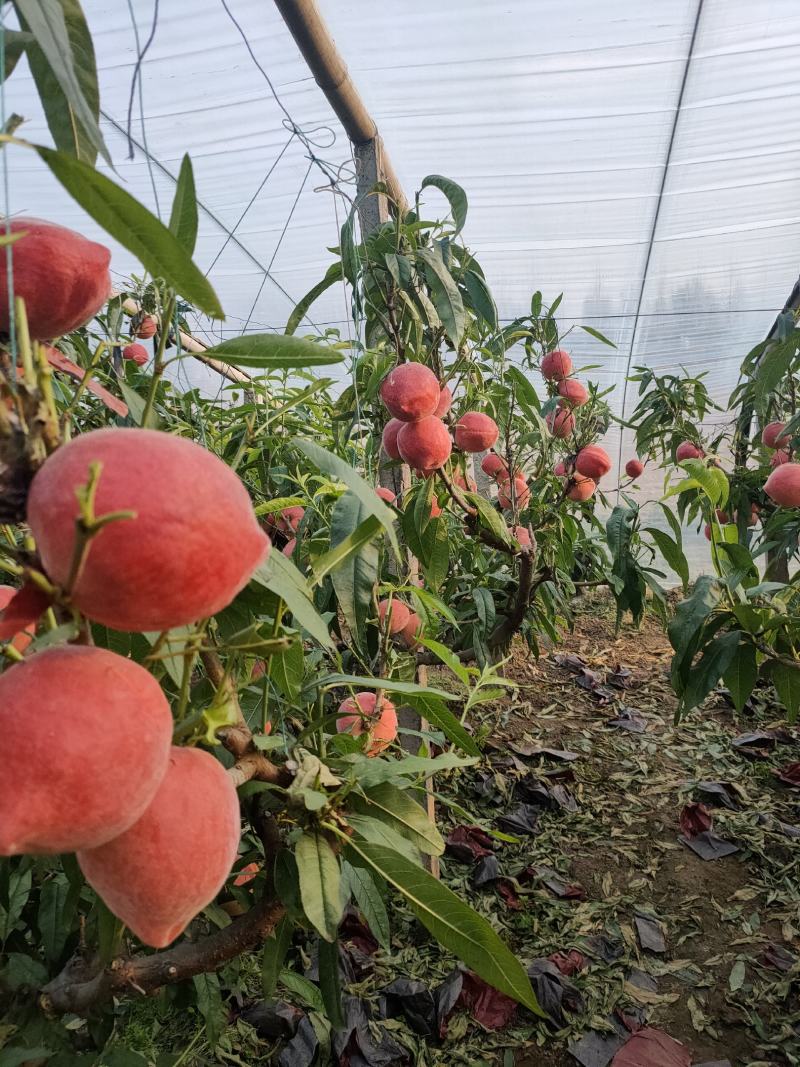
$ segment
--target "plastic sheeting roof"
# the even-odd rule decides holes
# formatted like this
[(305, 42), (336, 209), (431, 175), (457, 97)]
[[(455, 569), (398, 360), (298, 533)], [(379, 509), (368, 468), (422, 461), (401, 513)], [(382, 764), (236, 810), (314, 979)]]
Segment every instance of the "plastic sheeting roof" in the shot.
[[(531, 292), (540, 288), (548, 300), (565, 291), (558, 318), (595, 326), (619, 344), (616, 354), (577, 332), (568, 340), (583, 361), (603, 364), (592, 376), (621, 385), (628, 363), (708, 371), (712, 393), (723, 400), (734, 384), (742, 355), (765, 334), (795, 282), (800, 254), (800, 8), (795, 0), (604, 0), (502, 0), (407, 0), (402, 6), (343, 0), (320, 0), (320, 7), (384, 140), (404, 189), (411, 195), (428, 172), (444, 173), (464, 186), (471, 202), (465, 237), (484, 267), (504, 319), (528, 312)], [(315, 152), (335, 167), (350, 161), (349, 143), (273, 5), (263, 0), (161, 0), (155, 36), (142, 66), (142, 95), (134, 99), (132, 133), (139, 147), (129, 162), (124, 131), (137, 45), (126, 0), (83, 0), (98, 54), (105, 131), (120, 180), (139, 198), (166, 217), (183, 151), (191, 152), (203, 212), (196, 259), (210, 273), (228, 316), (216, 335), (283, 327), (293, 304), (324, 274), (346, 207), (342, 198), (318, 189), (326, 179), (284, 124), (284, 116), (229, 13), (234, 16), (294, 122), (321, 144)], [(10, 211), (47, 216), (92, 234), (96, 230), (36, 159), (17, 149), (8, 156)], [(20, 66), (6, 86), (5, 108), (30, 118), (21, 132), (32, 140), (50, 143), (27, 70)], [(338, 287), (321, 299), (310, 312), (315, 325), (347, 328), (348, 300)], [(150, 33), (154, 9), (150, 0), (132, 1), (142, 45)], [(112, 265), (122, 276), (137, 269), (129, 254), (117, 248)], [(622, 388), (613, 401), (621, 411)]]

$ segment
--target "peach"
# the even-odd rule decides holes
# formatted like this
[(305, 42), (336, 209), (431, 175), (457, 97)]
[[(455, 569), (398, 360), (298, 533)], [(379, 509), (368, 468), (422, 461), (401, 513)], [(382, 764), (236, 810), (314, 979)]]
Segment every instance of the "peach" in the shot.
[(438, 518), (443, 514), (443, 510), (437, 500), (435, 496), (431, 502), (431, 510), (430, 515), (431, 519)]
[(390, 458), (394, 460), (400, 460), (401, 458), (397, 445), (397, 437), (400, 430), (404, 424), (400, 419), (392, 418), (385, 425), (382, 436), (382, 441), (383, 449)]
[(288, 558), (292, 556), (295, 550), (297, 545), (297, 541), (296, 537), (292, 537), (281, 550), (283, 555)]
[(305, 509), (301, 506), (291, 506), (282, 510), (279, 524), (280, 530), (286, 534), (296, 534), (300, 524), (304, 517), (305, 513)]
[(569, 355), (566, 351), (559, 349), (555, 349), (544, 356), (541, 362), (541, 372), (543, 377), (547, 380), (560, 380), (566, 378), (572, 373), (573, 367), (572, 361)]
[[(516, 501), (516, 507), (523, 510), (527, 505), (530, 499), (530, 490), (524, 477), (518, 475), (514, 477), (513, 488)], [(498, 502), (503, 509), (507, 509), (512, 507), (512, 488), (510, 479), (505, 479), (499, 483)]]
[(451, 391), (445, 384), (441, 389), (439, 400), (436, 408), (433, 413), (436, 417), (443, 418), (448, 414), (451, 407), (453, 398)]
[(215, 614), (230, 603), (268, 553), (271, 542), (258, 525), (247, 490), (237, 476), (217, 457), (191, 441), (154, 430), (113, 428), (94, 431), (78, 436), (51, 455), (33, 478), (26, 512), (46, 573), (62, 587), (69, 577), (75, 542), (75, 522), (79, 512), (75, 490), (87, 482), (91, 462), (102, 463), (95, 504), (97, 516), (119, 510), (133, 510), (135, 518), (112, 521), (93, 538), (71, 597), (74, 605), (89, 618), (118, 630), (151, 632), (172, 629)]
[(493, 446), (498, 439), (499, 431), (496, 422), (490, 417), (480, 412), (466, 412), (459, 419), (455, 426), (454, 436), (456, 446), (466, 452), (481, 452)]
[(529, 531), (525, 526), (517, 525), (511, 528), (512, 535), (517, 541), (522, 548), (529, 548), (533, 547), (532, 539)]
[(145, 365), (149, 359), (149, 355), (147, 349), (142, 345), (135, 343), (131, 343), (124, 347), (122, 351), (123, 358), (129, 361), (133, 361), (139, 366)]
[(579, 380), (572, 378), (567, 378), (560, 381), (558, 387), (558, 392), (560, 397), (559, 404), (562, 408), (582, 406), (588, 402), (589, 398), (589, 393), (585, 386)]
[(791, 434), (782, 434), (786, 424), (784, 422), (776, 421), (765, 426), (762, 432), (761, 439), (764, 446), (770, 449), (775, 449), (780, 448), (788, 444), (791, 440)]
[(508, 474), (508, 466), (505, 460), (495, 452), (491, 452), (484, 457), (481, 463), (481, 468), (484, 473), (491, 477), (495, 477)]
[(627, 461), (625, 469), (627, 476), (633, 479), (640, 477), (644, 470), (644, 466), (638, 458), (634, 458)]
[[(24, 298), (30, 337), (42, 341), (60, 337), (85, 324), (103, 307), (111, 292), (109, 266), (111, 255), (109, 249), (61, 226), (35, 218), (19, 217), (10, 222), (10, 232), (26, 234), (10, 245), (14, 294)], [(0, 256), (0, 292), (7, 294), (9, 283), (5, 247)], [(0, 331), (9, 332), (9, 301), (6, 295), (0, 302)]]
[(192, 919), (215, 898), (227, 879), (238, 854), (240, 834), (239, 802), (234, 785), (222, 766), (211, 754), (196, 748), (172, 747), (161, 784), (143, 814), (129, 829), (100, 847), (78, 851), (77, 858), (84, 876), (114, 915), (121, 919), (142, 942), (158, 949), (167, 946), (181, 934)]
[(400, 633), (408, 623), (411, 614), (408, 606), (396, 598), (392, 598), (391, 602), (387, 599), (380, 602), (378, 606), (378, 615), (382, 628), (385, 624), (386, 617), (388, 611), (390, 613), (389, 632), (394, 635)]
[(572, 412), (564, 408), (557, 408), (549, 413), (546, 418), (546, 423), (552, 435), (557, 438), (564, 439), (568, 437), (574, 432), (575, 426), (575, 417)]
[(568, 477), (574, 470), (574, 463), (567, 460), (559, 460), (555, 466), (553, 472), (556, 477)]
[(358, 737), (366, 731), (371, 739), (366, 751), (368, 756), (375, 756), (385, 749), (396, 738), (398, 724), (395, 706), (383, 696), (376, 710), (376, 692), (364, 691), (344, 700), (338, 708), (339, 716), (336, 727), (338, 733), (346, 732)]
[(597, 485), (595, 480), (577, 473), (571, 477), (567, 494), (568, 499), (579, 502), (583, 502), (591, 498), (596, 491)]
[(375, 488), (377, 496), (390, 505), (395, 503), (396, 499), (396, 496), (392, 490), (387, 487), (380, 486)]
[(575, 466), (578, 473), (590, 479), (597, 481), (611, 470), (612, 462), (606, 451), (598, 445), (589, 445), (581, 450), (576, 457)]
[(140, 339), (150, 339), (157, 333), (159, 324), (157, 318), (151, 315), (145, 315), (140, 321), (135, 335)]
[(459, 471), (453, 475), (453, 484), (457, 487), (465, 491), (474, 493), (477, 492), (477, 486), (473, 478), (466, 476)]
[(772, 468), (776, 468), (784, 464), (789, 462), (790, 458), (788, 451), (780, 449), (774, 452), (770, 459), (770, 465)]
[(413, 649), (418, 645), (417, 637), (421, 628), (421, 621), (419, 615), (412, 610), (409, 614), (409, 619), (399, 634), (400, 639), (409, 649)]
[(698, 459), (704, 457), (704, 451), (698, 446), (691, 441), (685, 440), (679, 444), (676, 450), (676, 461), (681, 462), (690, 459)]
[[(25, 651), (34, 639), (35, 635), (35, 626), (31, 625), (26, 627), (18, 632), (11, 635), (11, 646), (17, 651), (21, 653)], [(2, 613), (19, 591), (13, 587), (4, 585), (0, 585), (0, 613)]]
[(433, 415), (440, 403), (441, 390), (436, 377), (431, 370), (422, 364), (414, 362), (407, 362), (394, 367), (384, 378), (380, 388), (381, 399), (393, 417), (405, 422), (417, 421)]
[(418, 421), (405, 423), (398, 434), (397, 443), (402, 459), (411, 466), (423, 472), (427, 476), (445, 464), (451, 453), (452, 443), (447, 428), (443, 422), (434, 416), (428, 416)]
[(173, 722), (168, 702), (154, 677), (133, 661), (101, 648), (59, 645), (30, 656), (0, 675), (0, 733), (7, 756), (0, 765), (0, 856), (22, 853), (55, 854), (101, 845), (126, 830), (141, 816), (160, 784), (168, 762)]
[(764, 486), (764, 490), (771, 499), (781, 506), (790, 507), (800, 507), (800, 463), (790, 462), (784, 462), (771, 473)]
[(256, 878), (260, 869), (257, 863), (253, 862), (244, 866), (232, 882), (235, 887), (240, 887), (248, 884)]

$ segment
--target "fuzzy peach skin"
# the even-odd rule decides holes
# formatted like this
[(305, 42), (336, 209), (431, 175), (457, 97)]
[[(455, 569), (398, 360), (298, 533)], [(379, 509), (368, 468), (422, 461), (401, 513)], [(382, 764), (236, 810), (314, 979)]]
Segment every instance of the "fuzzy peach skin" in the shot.
[(777, 466), (770, 475), (765, 484), (764, 490), (768, 496), (779, 505), (787, 507), (800, 507), (800, 464), (792, 462), (786, 462)]
[(5, 756), (0, 763), (0, 854), (56, 854), (101, 845), (128, 829), (141, 815), (154, 796), (166, 769), (174, 724), (168, 702), (154, 677), (137, 663), (101, 648), (63, 645), (44, 650), (7, 669), (0, 677), (0, 728)]
[(133, 510), (137, 517), (113, 521), (92, 539), (72, 600), (88, 618), (122, 631), (163, 631), (211, 616), (229, 604), (267, 555), (271, 543), (257, 522), (248, 493), (239, 478), (220, 459), (193, 442), (151, 429), (101, 429), (77, 437), (51, 455), (33, 479), (26, 515), (48, 576), (62, 586), (70, 574), (78, 506), (74, 490), (87, 482), (91, 462), (102, 463), (95, 505), (96, 516), (119, 510)]
[(570, 436), (575, 431), (575, 417), (570, 410), (563, 408), (557, 408), (549, 413), (546, 418), (546, 423), (553, 437), (564, 439)]
[(451, 454), (452, 442), (447, 428), (443, 422), (434, 416), (429, 416), (418, 421), (406, 423), (398, 433), (397, 443), (402, 459), (412, 467), (422, 471), (428, 476), (434, 471), (444, 465)]
[(464, 413), (458, 420), (455, 427), (454, 435), (456, 446), (463, 451), (471, 453), (484, 451), (494, 445), (498, 441), (499, 431), (496, 422), (489, 416), (483, 413), (474, 411)]
[(451, 407), (453, 398), (452, 393), (448, 386), (445, 385), (441, 387), (439, 402), (433, 414), (440, 418), (444, 418), (448, 413)]
[(169, 753), (167, 770), (156, 793), (139, 820), (124, 833), (99, 848), (79, 851), (77, 859), (85, 877), (107, 906), (144, 944), (163, 949), (178, 937), (195, 916), (214, 899), (226, 881), (237, 857), (240, 835), (240, 812), (236, 790), (223, 767), (213, 756), (197, 748), (173, 747)]
[(540, 368), (543, 376), (546, 380), (561, 380), (566, 378), (572, 373), (573, 367), (571, 358), (567, 352), (559, 348), (548, 353), (543, 357)]
[[(11, 233), (26, 233), (10, 245), (12, 261), (14, 294), (24, 299), (30, 337), (41, 341), (54, 339), (72, 331), (89, 321), (106, 302), (111, 291), (109, 268), (111, 254), (109, 249), (67, 228), (37, 218), (17, 217), (10, 224)], [(7, 294), (9, 283), (6, 252), (4, 248), (0, 260), (0, 292)], [(5, 297), (0, 303), (0, 331), (9, 332), (9, 302)]]
[(410, 610), (407, 605), (395, 598), (390, 601), (387, 599), (380, 602), (378, 606), (378, 615), (381, 626), (385, 625), (386, 615), (390, 612), (389, 632), (394, 635), (400, 633), (408, 623), (410, 616)]
[(386, 453), (391, 459), (400, 460), (401, 458), (397, 443), (397, 437), (404, 424), (401, 420), (393, 418), (388, 421), (384, 427), (382, 435), (382, 444)]
[[(524, 477), (517, 475), (514, 479), (513, 484), (516, 507), (523, 510), (528, 504), (530, 499), (530, 490)], [(511, 480), (507, 478), (498, 483), (498, 501), (502, 509), (506, 509), (512, 507), (512, 491)]]
[(416, 421), (433, 415), (439, 405), (441, 398), (441, 391), (438, 380), (431, 370), (422, 364), (414, 362), (406, 362), (390, 370), (383, 380), (380, 389), (381, 399), (393, 417), (405, 422)]
[(589, 399), (589, 394), (587, 388), (579, 380), (572, 378), (560, 380), (558, 387), (559, 398), (559, 406), (563, 408), (576, 407), (581, 406), (587, 403)]
[(371, 732), (372, 740), (366, 751), (369, 756), (379, 755), (397, 736), (398, 723), (395, 705), (383, 697), (378, 708), (379, 713), (376, 718), (376, 693), (365, 691), (347, 699), (340, 704), (336, 728), (339, 733), (346, 732), (358, 737), (366, 731)]
[(591, 498), (595, 493), (597, 486), (594, 480), (578, 473), (570, 478), (567, 495), (570, 500), (578, 502), (583, 502)]
[[(22, 653), (26, 650), (33, 640), (35, 636), (35, 626), (31, 625), (24, 628), (13, 635), (10, 642), (13, 648)], [(0, 612), (4, 611), (18, 591), (15, 587), (0, 585)]]
[(608, 474), (612, 466), (612, 462), (607, 452), (599, 445), (589, 445), (582, 449), (577, 455), (575, 462), (575, 467), (578, 473), (595, 481)]
[(680, 443), (676, 450), (676, 461), (681, 462), (690, 459), (696, 459), (704, 457), (704, 451), (692, 442), (687, 440)]

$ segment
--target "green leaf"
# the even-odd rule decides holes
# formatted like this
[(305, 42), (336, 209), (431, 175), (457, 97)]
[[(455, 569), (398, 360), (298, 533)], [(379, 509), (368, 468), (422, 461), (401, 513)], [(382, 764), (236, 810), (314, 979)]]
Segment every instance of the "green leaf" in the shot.
[(797, 337), (793, 333), (788, 339), (777, 342), (770, 342), (758, 361), (755, 370), (755, 381), (756, 401), (759, 411), (765, 411), (770, 396), (787, 374), (797, 347)]
[(156, 217), (122, 188), (84, 162), (43, 146), (31, 145), (73, 198), (105, 231), (138, 258), (143, 267), (154, 277), (163, 279), (186, 299), (211, 318), (222, 319), (224, 314), (213, 288), (174, 235)]
[(787, 709), (787, 716), (790, 723), (795, 723), (800, 707), (800, 664), (797, 669), (778, 661), (772, 663), (771, 670), (771, 676), (780, 700)]
[(70, 923), (71, 916), (66, 913), (66, 905), (70, 895), (70, 885), (62, 875), (56, 875), (45, 882), (41, 887), (37, 920), (37, 924), (46, 958), (50, 961), (56, 961), (63, 951), (67, 938), (71, 932)]
[(13, 993), (25, 987), (35, 992), (47, 982), (48, 974), (47, 968), (37, 959), (22, 953), (11, 952), (4, 955), (5, 962), (0, 972), (0, 986)]
[(678, 605), (675, 615), (668, 628), (668, 636), (673, 648), (679, 657), (685, 654), (700, 628), (722, 598), (723, 589), (715, 577), (703, 575), (697, 579), (692, 595)]
[(339, 974), (339, 945), (336, 939), (332, 944), (322, 939), (319, 943), (318, 959), (319, 967), (319, 985), (327, 1017), (334, 1030), (344, 1029), (345, 1023), (342, 1010), (341, 989)]
[(379, 689), (392, 693), (398, 693), (408, 696), (421, 695), (433, 697), (448, 701), (460, 699), (457, 695), (438, 689), (420, 685), (416, 683), (395, 679), (384, 679), (362, 676), (335, 673), (326, 675), (320, 678), (317, 683), (320, 688), (329, 688), (343, 685), (369, 689)]
[(340, 363), (344, 357), (342, 352), (331, 347), (298, 337), (269, 333), (265, 334), (248, 334), (233, 338), (206, 350), (205, 355), (228, 364), (273, 370), (280, 369), (302, 368)]
[(665, 532), (656, 528), (648, 527), (643, 532), (650, 534), (668, 565), (677, 573), (681, 580), (684, 592), (688, 590), (689, 576), (689, 566), (681, 547)]
[(729, 977), (729, 987), (732, 992), (738, 991), (742, 986), (744, 982), (746, 974), (745, 963), (741, 960), (737, 960), (732, 967)]
[(316, 285), (297, 303), (288, 320), (284, 331), (286, 335), (294, 334), (310, 308), (317, 299), (328, 289), (343, 278), (342, 262), (336, 262), (331, 264), (322, 280)]
[(463, 758), (451, 752), (433, 758), (416, 756), (407, 756), (399, 760), (368, 757), (361, 754), (354, 754), (332, 761), (336, 766), (351, 767), (353, 775), (363, 789), (387, 781), (405, 778), (424, 779), (440, 772), (476, 765), (476, 758)]
[(269, 677), (278, 687), (288, 701), (293, 702), (297, 701), (303, 681), (305, 665), (302, 642), (296, 641), (285, 651), (271, 657), (269, 661)]
[(466, 270), (463, 280), (475, 310), (493, 329), (497, 329), (498, 321), (497, 308), (492, 295), (484, 278), (473, 271)]
[(741, 713), (752, 691), (758, 677), (758, 669), (755, 645), (750, 642), (742, 639), (730, 665), (723, 674), (723, 680), (730, 693), (737, 710)]
[(4, 942), (14, 929), (21, 916), (30, 894), (32, 882), (32, 872), (29, 862), (22, 861), (15, 864), (8, 874), (8, 900), (7, 907), (0, 905), (0, 942)]
[(268, 589), (282, 599), (293, 616), (297, 625), (301, 627), (320, 644), (330, 648), (333, 644), (326, 625), (314, 606), (308, 584), (292, 562), (280, 552), (273, 550), (266, 562), (261, 564), (252, 575), (251, 581)]
[(405, 856), (411, 863), (418, 865), (422, 862), (420, 853), (416, 846), (393, 825), (375, 817), (350, 809), (347, 813), (347, 821), (350, 828), (360, 837), (366, 841), (386, 848), (394, 852), (398, 852)]
[(324, 1014), (325, 1008), (320, 991), (311, 981), (284, 968), (280, 975), (280, 984), (298, 997), (309, 1007)]
[(364, 547), (374, 541), (383, 528), (379, 520), (374, 516), (370, 515), (365, 518), (356, 529), (333, 547), (327, 552), (315, 558), (312, 563), (312, 569), (316, 583), (319, 584), (327, 574), (339, 568), (352, 557), (359, 554)]
[(364, 791), (363, 797), (354, 792), (350, 794), (351, 804), (355, 810), (391, 825), (404, 837), (413, 843), (422, 853), (440, 856), (444, 851), (444, 842), (437, 828), (431, 821), (426, 811), (410, 797), (408, 791), (399, 789), (390, 783), (384, 783)]
[(476, 493), (464, 492), (465, 499), (476, 508), (480, 525), (487, 529), (502, 541), (510, 547), (515, 547), (516, 543), (512, 537), (503, 517), (488, 500)]
[(420, 188), (420, 192), (426, 188), (431, 187), (439, 189), (445, 196), (449, 203), (451, 214), (456, 226), (454, 236), (458, 234), (464, 226), (467, 214), (468, 206), (467, 196), (462, 187), (452, 180), (437, 174), (433, 174), (424, 178)]
[(187, 152), (183, 157), (172, 206), (169, 228), (188, 254), (193, 256), (198, 232), (198, 212), (193, 171), (190, 157)]
[(731, 665), (739, 647), (740, 635), (738, 630), (714, 638), (704, 649), (699, 661), (691, 666), (686, 686), (682, 696), (681, 706), (684, 711), (688, 711), (700, 704), (712, 691)]
[(425, 548), (424, 553), (421, 559), (425, 580), (430, 588), (438, 590), (447, 577), (450, 567), (450, 548), (448, 531), (446, 522), (441, 518), (436, 518), (430, 522), (423, 532), (422, 538)]
[(193, 979), (197, 998), (198, 1008), (204, 1019), (207, 1039), (212, 1048), (216, 1045), (225, 1026), (227, 1016), (227, 1012), (222, 999), (220, 984), (217, 974), (211, 972), (195, 975)]
[(350, 464), (310, 440), (299, 439), (293, 442), (293, 447), (299, 450), (318, 468), (344, 484), (357, 496), (367, 514), (374, 515), (386, 530), (391, 543), (398, 556), (400, 552), (394, 527), (396, 517), (394, 513), (377, 495), (374, 488), (357, 473)]
[(29, 63), (56, 148), (93, 167), (98, 151), (111, 166), (111, 159), (98, 124), (99, 110), (99, 95), (93, 43), (79, 0), (13, 0), (22, 29), (32, 33), (36, 41), (27, 48)]
[(371, 871), (360, 865), (353, 865), (345, 859), (342, 863), (342, 876), (366, 922), (370, 930), (384, 950), (390, 951), (390, 926), (385, 904)]
[(26, 1047), (14, 1045), (7, 1045), (0, 1052), (0, 1067), (18, 1067), (27, 1062), (42, 1060), (46, 1060), (55, 1055), (54, 1051), (41, 1046), (33, 1047)]
[(680, 466), (688, 470), (693, 480), (697, 482), (707, 495), (713, 506), (724, 507), (728, 499), (729, 486), (727, 477), (723, 471), (716, 467), (708, 467), (703, 459), (690, 459), (681, 462)]
[(342, 907), (339, 864), (329, 842), (320, 832), (304, 832), (295, 848), (299, 879), (300, 893), (305, 915), (324, 939), (331, 942), (335, 941), (342, 914)]
[[(332, 573), (331, 578), (338, 603), (350, 631), (360, 646), (364, 645), (366, 623), (373, 611), (374, 590), (378, 578), (379, 546), (369, 539), (356, 552), (350, 553)], [(362, 502), (353, 492), (349, 491), (339, 497), (332, 509), (330, 524), (330, 542), (333, 549), (348, 539), (369, 518)]]
[(583, 324), (579, 324), (581, 329), (591, 336), (608, 346), (616, 349), (618, 347), (612, 341), (599, 331), (592, 327)]
[(464, 334), (466, 319), (462, 298), (453, 276), (444, 264), (439, 246), (418, 249), (417, 255), (424, 265), (425, 273), (431, 292), (431, 298), (447, 335), (454, 347), (458, 349)]
[(33, 44), (35, 40), (32, 33), (4, 28), (4, 73), (5, 79), (9, 78), (13, 72), (19, 59), (29, 45)]
[(292, 939), (293, 925), (288, 915), (284, 915), (279, 921), (271, 935), (265, 942), (262, 957), (261, 972), (262, 994), (265, 999), (270, 999), (273, 995)]
[(544, 1017), (523, 966), (486, 920), (428, 872), (386, 848), (358, 841), (351, 841), (348, 847), (368, 864), (395, 889), (403, 895), (412, 911), (443, 947), (452, 952), (489, 984), (517, 1001), (539, 1016)]
[(433, 726), (441, 730), (449, 740), (464, 752), (471, 756), (479, 756), (480, 752), (474, 740), (466, 730), (458, 719), (445, 705), (439, 698), (425, 694), (418, 694), (406, 697), (406, 703), (410, 704), (417, 712)]
[(469, 670), (462, 664), (458, 656), (454, 653), (445, 645), (433, 639), (423, 637), (419, 639), (419, 643), (430, 650), (456, 675), (463, 685), (468, 687), (470, 682)]

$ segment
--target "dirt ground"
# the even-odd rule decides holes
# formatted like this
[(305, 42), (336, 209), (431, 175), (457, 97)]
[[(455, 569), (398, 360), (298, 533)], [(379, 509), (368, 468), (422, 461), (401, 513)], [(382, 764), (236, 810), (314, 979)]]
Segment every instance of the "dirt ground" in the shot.
[[(554, 868), (576, 895), (558, 898), (544, 886), (533, 891), (517, 912), (499, 912), (522, 959), (578, 949), (586, 964), (570, 978), (584, 999), (583, 1010), (566, 1014), (567, 1023), (541, 1047), (542, 1031), (533, 1032), (514, 1058), (519, 1067), (576, 1067), (568, 1047), (592, 1030), (611, 1035), (621, 1012), (639, 1011), (637, 1024), (655, 1027), (685, 1045), (693, 1064), (729, 1060), (732, 1066), (800, 1064), (800, 943), (800, 841), (791, 837), (800, 819), (800, 791), (780, 781), (775, 770), (800, 759), (797, 729), (787, 731), (782, 709), (753, 702), (740, 717), (719, 694), (677, 728), (672, 724), (675, 702), (667, 675), (671, 653), (667, 639), (656, 623), (646, 622), (641, 632), (628, 627), (617, 637), (602, 600), (597, 599), (554, 653), (538, 662), (516, 649), (504, 673), (520, 686), (510, 698), (496, 703), (490, 739), (501, 766), (500, 807), (509, 782), (523, 772), (565, 784), (577, 803), (574, 811), (559, 809), (542, 814), (536, 832), (507, 865), (512, 874), (521, 862)], [(707, 802), (694, 816), (712, 822), (713, 833), (740, 850), (723, 858), (704, 860), (679, 841), (681, 813), (687, 803)], [(653, 918), (665, 941), (653, 951), (642, 947), (636, 915)], [(602, 959), (586, 951), (586, 938), (601, 933), (615, 941), (619, 959)], [(722, 783), (732, 807), (716, 806), (720, 796), (695, 788), (700, 781)], [(777, 729), (779, 735), (733, 745), (742, 734)], [(570, 761), (530, 752), (545, 747), (577, 755)], [(644, 732), (607, 725), (621, 716)], [(510, 752), (516, 766), (502, 767)]]

